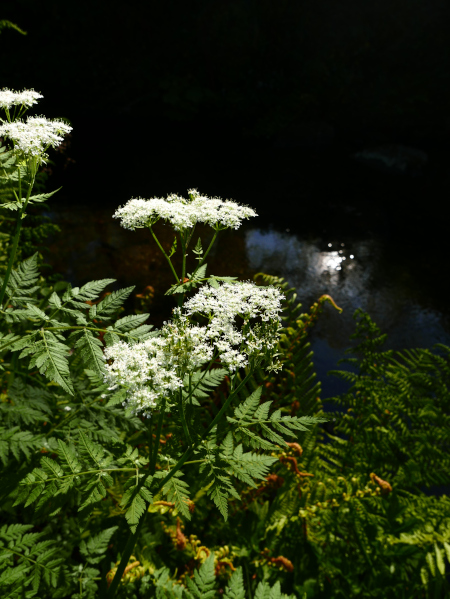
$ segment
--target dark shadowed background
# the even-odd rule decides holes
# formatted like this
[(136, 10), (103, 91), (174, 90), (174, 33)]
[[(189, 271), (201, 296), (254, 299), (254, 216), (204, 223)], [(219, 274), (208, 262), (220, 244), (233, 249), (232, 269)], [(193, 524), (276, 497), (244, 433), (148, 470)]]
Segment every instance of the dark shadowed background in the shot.
[[(14, 89), (33, 88), (45, 95), (37, 110), (48, 117), (67, 117), (75, 128), (63, 152), (56, 156), (50, 187), (65, 186), (51, 202), (51, 217), (62, 226), (63, 236), (52, 241), (49, 261), (76, 284), (95, 277), (115, 276), (120, 282), (155, 286), (155, 311), (162, 309), (163, 282), (154, 248), (142, 234), (124, 232), (111, 217), (115, 208), (133, 196), (152, 197), (196, 187), (205, 194), (229, 198), (253, 206), (261, 216), (230, 238), (234, 250), (229, 254), (225, 238), (214, 257), (217, 274), (239, 273), (243, 278), (261, 270), (285, 276), (295, 285), (306, 309), (321, 293), (329, 293), (346, 309), (342, 317), (328, 309), (313, 341), (320, 376), (337, 363), (352, 331), (352, 312), (358, 305), (368, 310), (390, 335), (392, 347), (429, 346), (438, 341), (450, 343), (447, 269), (450, 136), (450, 54), (448, 47), (450, 4), (442, 0), (392, 0), (364, 1), (250, 0), (111, 2), (16, 0), (1, 7), (0, 18), (9, 19), (28, 32), (26, 37), (8, 29), (0, 35), (0, 85)], [(324, 394), (339, 390), (330, 383)]]

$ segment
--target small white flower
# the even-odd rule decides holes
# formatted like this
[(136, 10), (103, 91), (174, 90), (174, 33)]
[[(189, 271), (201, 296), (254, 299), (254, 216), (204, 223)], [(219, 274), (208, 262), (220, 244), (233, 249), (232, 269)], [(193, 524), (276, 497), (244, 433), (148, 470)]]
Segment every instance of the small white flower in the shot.
[(69, 406), (65, 406), (64, 409), (64, 410), (68, 412), (72, 410), (73, 409)]
[(35, 104), (36, 104), (39, 99), (43, 98), (43, 96), (37, 92), (33, 90), (25, 90), (21, 92), (15, 92), (6, 88), (0, 91), (0, 107), (7, 110), (13, 106), (23, 106), (30, 107)]
[(42, 159), (46, 158), (46, 150), (50, 147), (57, 147), (63, 140), (63, 135), (70, 133), (72, 127), (61, 121), (57, 120), (50, 120), (43, 117), (28, 117), (26, 122), (21, 121), (7, 122), (0, 125), (0, 137), (6, 137), (10, 139), (14, 142), (14, 148), (29, 156), (36, 156)]
[(223, 201), (219, 198), (209, 198), (200, 194), (195, 190), (189, 190), (189, 200), (173, 194), (164, 198), (154, 198), (147, 200), (139, 198), (133, 198), (124, 206), (116, 210), (113, 218), (119, 218), (123, 227), (132, 230), (152, 225), (161, 218), (171, 223), (175, 230), (179, 231), (191, 228), (198, 222), (204, 223), (216, 228), (238, 228), (243, 220), (253, 216), (257, 216), (256, 212), (250, 208), (229, 200)]

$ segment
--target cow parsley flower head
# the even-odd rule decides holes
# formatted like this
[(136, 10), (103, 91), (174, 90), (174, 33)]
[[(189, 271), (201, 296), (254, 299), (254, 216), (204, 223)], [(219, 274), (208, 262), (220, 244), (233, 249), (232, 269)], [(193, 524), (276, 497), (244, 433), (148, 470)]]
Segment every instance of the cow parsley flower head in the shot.
[(27, 156), (31, 156), (38, 157), (43, 160), (46, 158), (46, 150), (50, 147), (57, 147), (63, 140), (63, 135), (70, 133), (73, 128), (62, 121), (56, 120), (50, 120), (43, 117), (28, 117), (26, 122), (20, 121), (9, 122), (0, 125), (0, 135), (8, 138), (13, 141), (15, 150), (21, 152)]
[(119, 218), (123, 227), (131, 230), (153, 225), (157, 220), (162, 219), (167, 221), (178, 231), (192, 228), (198, 221), (218, 229), (231, 228), (238, 229), (243, 219), (258, 215), (250, 208), (229, 200), (224, 201), (219, 198), (209, 198), (200, 194), (197, 190), (189, 190), (189, 200), (174, 194), (169, 195), (165, 198), (154, 198), (147, 200), (138, 198), (129, 200), (126, 205), (116, 210), (113, 218)]
[[(278, 369), (279, 365), (273, 361), (278, 341), (282, 295), (278, 289), (271, 287), (258, 287), (251, 283), (225, 284), (217, 289), (209, 286), (204, 287), (186, 303), (183, 311), (179, 308), (174, 308), (172, 320), (165, 323), (157, 336), (134, 345), (122, 341), (105, 349), (105, 356), (107, 360), (105, 381), (114, 389), (117, 385), (127, 388), (127, 402), (133, 412), (149, 415), (150, 410), (158, 406), (163, 398), (172, 398), (183, 386), (186, 375), (191, 374), (215, 358), (219, 358), (222, 364), (229, 372), (233, 372), (253, 361), (268, 360), (270, 369)], [(209, 319), (206, 325), (191, 324), (190, 317), (195, 314), (205, 315)], [(257, 318), (256, 323), (250, 321)]]
[(241, 283), (224, 283), (216, 287), (209, 285), (204, 286), (191, 298), (184, 305), (187, 314), (200, 313), (206, 315), (211, 314), (214, 318), (227, 321), (239, 315), (246, 319), (260, 317), (262, 321), (280, 320), (282, 293), (276, 288), (271, 286), (261, 287), (249, 282)]
[[(273, 359), (279, 336), (282, 293), (276, 287), (260, 287), (250, 282), (242, 283), (224, 283), (219, 286), (205, 285), (191, 298), (185, 303), (184, 308), (187, 315), (199, 314), (208, 318), (208, 336), (213, 342), (219, 352), (222, 363), (232, 371), (248, 364), (250, 360), (258, 360), (264, 357), (269, 363), (269, 368), (277, 370), (280, 366)], [(243, 321), (242, 329), (237, 328), (237, 316)]]
[(105, 358), (114, 362), (106, 365), (106, 375), (105, 380), (111, 388), (117, 385), (125, 387), (128, 392), (127, 401), (133, 412), (143, 412), (147, 415), (149, 409), (157, 407), (163, 397), (172, 397), (182, 386), (185, 374), (193, 371), (212, 359), (213, 345), (206, 338), (202, 327), (190, 325), (187, 317), (181, 315), (180, 311), (174, 310), (174, 320), (164, 324), (158, 337), (153, 337), (135, 345), (130, 345), (122, 341), (105, 349)]
[(20, 92), (15, 92), (11, 90), (5, 88), (0, 91), (0, 108), (7, 110), (14, 106), (24, 106), (28, 108), (37, 103), (37, 101), (44, 97), (39, 93), (32, 90), (24, 90)]

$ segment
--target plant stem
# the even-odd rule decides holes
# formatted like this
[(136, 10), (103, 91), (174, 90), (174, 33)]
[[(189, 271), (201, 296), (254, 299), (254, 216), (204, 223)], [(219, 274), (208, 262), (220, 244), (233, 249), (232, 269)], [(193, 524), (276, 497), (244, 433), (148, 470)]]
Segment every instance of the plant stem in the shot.
[(150, 461), (149, 470), (149, 474), (153, 475), (155, 471), (157, 456), (158, 451), (160, 443), (160, 438), (164, 416), (164, 413), (166, 401), (165, 398), (162, 403), (155, 437), (155, 444), (152, 455)]
[[(123, 552), (121, 560), (107, 593), (108, 599), (115, 596), (117, 589), (134, 548), (137, 539), (145, 519), (145, 514), (143, 514), (140, 519), (135, 532), (130, 534)], [(154, 474), (155, 470), (157, 457), (160, 441), (161, 430), (164, 417), (165, 398), (161, 406), (160, 415), (157, 426), (155, 444), (153, 449), (153, 453), (150, 458), (149, 468), (146, 475), (140, 481), (137, 492), (144, 483), (147, 477)]]
[(153, 237), (161, 251), (165, 257), (178, 284), (180, 282), (172, 263), (169, 257), (164, 250), (156, 236), (151, 226), (149, 226), (150, 231)]
[(181, 281), (184, 282), (184, 279), (186, 275), (186, 245), (185, 241), (184, 236), (183, 234), (180, 235), (182, 250), (183, 254), (182, 259), (182, 270)]
[[(22, 225), (22, 221), (24, 216), (34, 183), (36, 168), (35, 159), (32, 159), (32, 166), (29, 164), (30, 180), (25, 203), (18, 212), (12, 247), (10, 256), (0, 292), (0, 307), (2, 307), (3, 301), (13, 265), (15, 260)], [(20, 165), (19, 168), (19, 199), (22, 200), (20, 170)]]
[(186, 420), (183, 401), (182, 390), (183, 389), (180, 389), (179, 396), (179, 406), (180, 414), (183, 430), (188, 446), (192, 445), (192, 439), (191, 439)]
[[(214, 427), (222, 418), (233, 399), (252, 374), (251, 369), (244, 379), (230, 395), (201, 438), (189, 448), (185, 452), (176, 465), (160, 483), (153, 493), (155, 497), (167, 483), (181, 468), (188, 460), (195, 450), (200, 444), (209, 434)], [(122, 576), (133, 550), (143, 525), (147, 511), (141, 517), (134, 533), (130, 534), (123, 552), (121, 561), (109, 588), (107, 594), (107, 599), (113, 599), (115, 595)], [(154, 470), (156, 463), (157, 451), (159, 443), (159, 435), (162, 423), (162, 418), (159, 419), (157, 436), (154, 455), (152, 456), (151, 473), (154, 474)]]
[[(186, 245), (183, 232), (182, 232), (180, 236), (181, 243), (182, 249), (182, 268), (181, 283), (184, 283), (184, 281), (186, 273)], [(184, 291), (183, 293), (179, 295), (178, 302), (178, 306), (181, 307), (183, 303), (184, 299)]]

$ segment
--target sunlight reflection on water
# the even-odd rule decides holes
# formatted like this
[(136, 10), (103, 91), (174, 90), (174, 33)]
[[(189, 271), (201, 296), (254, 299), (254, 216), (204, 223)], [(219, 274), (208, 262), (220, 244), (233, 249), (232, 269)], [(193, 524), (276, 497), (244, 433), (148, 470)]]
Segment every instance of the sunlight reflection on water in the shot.
[(345, 368), (337, 365), (337, 360), (344, 357), (344, 351), (350, 344), (349, 336), (354, 332), (353, 312), (359, 307), (368, 313), (388, 337), (385, 349), (400, 349), (415, 347), (431, 347), (437, 342), (450, 345), (450, 331), (447, 318), (435, 310), (420, 305), (412, 290), (399, 280), (388, 276), (379, 277), (381, 245), (379, 241), (371, 239), (343, 244), (340, 240), (336, 241), (318, 239), (304, 240), (295, 235), (273, 230), (249, 229), (246, 233), (246, 250), (250, 268), (283, 277), (297, 290), (298, 298), (305, 310), (323, 294), (328, 293), (343, 310), (342, 315), (327, 305), (313, 333), (311, 339), (318, 376), (322, 381), (323, 397), (328, 397), (345, 389), (342, 382), (325, 376), (330, 369)]

